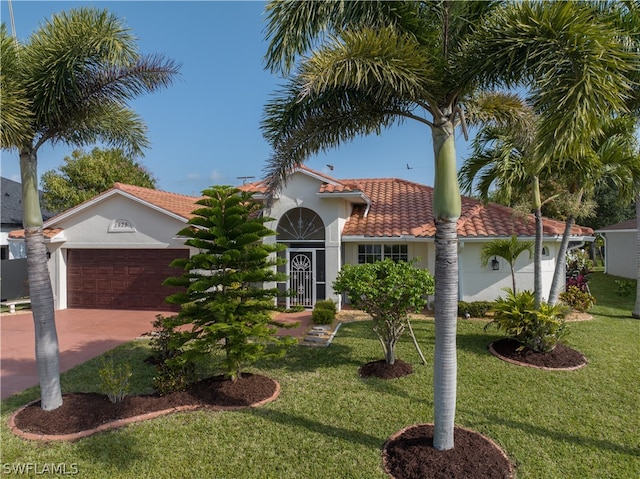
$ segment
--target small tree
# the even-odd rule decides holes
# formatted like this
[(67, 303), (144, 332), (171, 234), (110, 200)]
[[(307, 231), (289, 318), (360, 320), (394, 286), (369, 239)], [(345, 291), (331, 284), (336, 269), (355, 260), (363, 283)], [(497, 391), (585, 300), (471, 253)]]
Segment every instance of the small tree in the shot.
[(434, 294), (434, 280), (428, 270), (415, 268), (410, 262), (396, 262), (388, 259), (379, 262), (357, 265), (344, 265), (333, 284), (334, 290), (341, 293), (346, 292), (354, 306), (371, 315), (373, 320), (373, 328), (382, 346), (387, 364), (392, 365), (395, 361), (395, 346), (406, 328), (409, 328), (417, 349), (424, 361), (412, 331), (409, 316), (409, 312), (422, 310), (426, 305), (426, 296)]
[(177, 360), (192, 362), (220, 349), (224, 350), (224, 358), (220, 364), (226, 375), (234, 381), (241, 376), (242, 368), (260, 359), (284, 355), (287, 346), (293, 343), (293, 338), (276, 338), (271, 315), (278, 292), (277, 288), (266, 288), (264, 283), (280, 281), (285, 278), (274, 269), (282, 260), (271, 254), (281, 250), (284, 246), (262, 242), (264, 238), (276, 234), (264, 225), (273, 219), (261, 215), (261, 206), (252, 199), (252, 194), (227, 186), (216, 186), (203, 191), (204, 198), (197, 202), (201, 207), (193, 212), (196, 216), (189, 221), (190, 226), (180, 231), (179, 235), (188, 237), (187, 245), (197, 248), (200, 252), (187, 259), (177, 259), (171, 265), (185, 269), (182, 276), (166, 279), (165, 285), (185, 287), (184, 291), (167, 297), (167, 302), (180, 305), (181, 309), (175, 318), (175, 323), (192, 325), (190, 334), (183, 336), (178, 347)]
[(74, 150), (71, 155), (64, 158), (64, 163), (55, 170), (49, 170), (42, 175), (41, 182), (43, 194), (43, 206), (51, 211), (63, 211), (79, 204), (111, 188), (115, 182), (119, 182), (149, 188), (155, 189), (156, 181), (145, 168), (120, 149), (111, 149), (103, 150), (95, 147), (89, 154), (81, 150)]
[(534, 242), (530, 241), (521, 241), (514, 235), (509, 239), (496, 239), (487, 243), (482, 247), (481, 254), (481, 260), (483, 267), (486, 267), (491, 257), (499, 256), (505, 259), (509, 265), (512, 279), (512, 289), (515, 295), (516, 291), (515, 268), (515, 263), (518, 257), (525, 251), (529, 253), (529, 260), (533, 254)]

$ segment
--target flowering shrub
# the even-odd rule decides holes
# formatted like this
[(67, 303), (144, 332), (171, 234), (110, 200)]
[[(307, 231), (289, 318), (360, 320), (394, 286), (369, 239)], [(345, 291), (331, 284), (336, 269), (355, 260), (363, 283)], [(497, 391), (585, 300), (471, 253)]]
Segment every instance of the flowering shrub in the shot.
[(581, 291), (590, 293), (588, 286), (589, 276), (593, 267), (593, 262), (589, 257), (586, 251), (582, 250), (574, 250), (567, 253), (566, 274), (566, 288), (567, 292), (571, 287), (576, 287)]

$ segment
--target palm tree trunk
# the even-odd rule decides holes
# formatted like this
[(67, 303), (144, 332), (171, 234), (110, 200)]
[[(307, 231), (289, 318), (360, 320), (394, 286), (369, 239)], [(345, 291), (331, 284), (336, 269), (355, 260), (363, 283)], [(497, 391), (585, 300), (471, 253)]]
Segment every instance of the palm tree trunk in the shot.
[(534, 175), (532, 184), (533, 194), (533, 203), (535, 223), (534, 263), (534, 309), (539, 310), (542, 303), (542, 272), (541, 274), (542, 256), (543, 226), (542, 221), (541, 202), (539, 186), (539, 178)]
[(454, 436), (457, 378), (456, 336), (458, 292), (458, 252), (457, 223), (461, 210), (461, 200), (459, 191), (456, 167), (456, 157), (453, 126), (449, 119), (435, 122), (439, 127), (432, 128), (435, 162), (435, 172), (433, 210), (436, 225), (435, 244), (435, 342), (434, 365), (434, 447), (439, 450), (447, 450), (454, 447)]
[(637, 285), (635, 306), (632, 315), (635, 319), (640, 319), (640, 193), (636, 198), (636, 216), (637, 238), (637, 248), (636, 252), (637, 264)]
[(62, 398), (60, 384), (59, 361), (59, 348), (55, 322), (54, 303), (53, 294), (48, 270), (42, 230), (42, 217), (39, 201), (37, 175), (37, 154), (32, 150), (21, 152), (20, 157), (22, 189), (23, 223), (25, 231), (25, 242), (27, 253), (27, 270), (31, 303), (35, 329), (35, 353), (41, 391), (41, 406), (43, 410), (49, 411), (57, 408), (62, 405)]
[(458, 293), (457, 289), (458, 277), (458, 270), (456, 221), (437, 220), (435, 243), (436, 253), (435, 276), (435, 340), (434, 373), (434, 447), (439, 450), (451, 449), (454, 445), (453, 436), (455, 420), (457, 370), (456, 339), (456, 330)]
[(573, 215), (569, 215), (565, 224), (565, 230), (561, 241), (556, 263), (552, 282), (549, 294), (548, 302), (551, 306), (557, 303), (560, 293), (566, 283), (566, 254), (570, 237), (571, 229), (574, 223), (575, 219)]

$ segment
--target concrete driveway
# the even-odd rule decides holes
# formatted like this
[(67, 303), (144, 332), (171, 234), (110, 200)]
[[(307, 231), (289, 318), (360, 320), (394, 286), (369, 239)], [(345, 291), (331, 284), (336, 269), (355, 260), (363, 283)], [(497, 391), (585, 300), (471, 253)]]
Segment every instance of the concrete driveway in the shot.
[[(79, 364), (152, 330), (152, 323), (159, 311), (125, 311), (82, 309), (67, 309), (56, 311), (56, 323), (60, 353), (60, 370), (64, 372)], [(29, 387), (37, 385), (39, 381), (35, 361), (34, 326), (32, 314), (28, 312), (18, 312), (14, 314), (2, 314), (0, 320), (0, 362), (0, 397), (4, 399)]]
[[(175, 313), (152, 311), (133, 311), (81, 309), (56, 310), (56, 324), (59, 344), (61, 373), (66, 371), (121, 344), (134, 339), (153, 329), (152, 324), (158, 314), (170, 315)], [(0, 316), (0, 397), (4, 399), (25, 389), (39, 384), (35, 359), (34, 326), (31, 312), (18, 312), (14, 314), (4, 313)], [(310, 311), (288, 315), (279, 315), (277, 319), (284, 323), (298, 322), (299, 326), (292, 329), (281, 330), (281, 334), (301, 337), (311, 324)]]

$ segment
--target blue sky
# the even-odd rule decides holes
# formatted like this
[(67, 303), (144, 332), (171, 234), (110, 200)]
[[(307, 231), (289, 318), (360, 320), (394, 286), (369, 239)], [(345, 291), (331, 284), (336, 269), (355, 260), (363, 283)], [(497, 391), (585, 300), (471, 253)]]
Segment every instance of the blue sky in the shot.
[[(186, 194), (197, 194), (212, 184), (240, 185), (244, 176), (262, 177), (270, 149), (259, 128), (265, 103), (284, 80), (264, 70), (263, 57), (266, 52), (264, 2), (248, 1), (147, 1), (73, 2), (12, 0), (16, 29), (19, 39), (24, 40), (46, 19), (56, 12), (82, 6), (106, 8), (120, 17), (139, 39), (141, 53), (161, 53), (182, 65), (180, 78), (169, 88), (137, 99), (130, 104), (147, 123), (151, 146), (141, 161), (155, 177), (159, 189)], [(429, 128), (417, 122), (409, 121), (376, 135), (365, 137), (309, 159), (307, 166), (340, 178), (397, 177), (433, 185), (433, 154)], [(39, 174), (57, 168), (74, 148), (59, 145), (39, 149)], [(19, 182), (19, 164), (16, 152), (1, 151), (1, 175)], [(8, 1), (1, 0), (1, 19), (9, 26)], [(459, 166), (468, 144), (460, 136), (458, 143)], [(330, 172), (327, 164), (335, 168)]]

